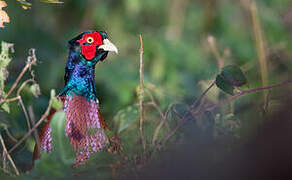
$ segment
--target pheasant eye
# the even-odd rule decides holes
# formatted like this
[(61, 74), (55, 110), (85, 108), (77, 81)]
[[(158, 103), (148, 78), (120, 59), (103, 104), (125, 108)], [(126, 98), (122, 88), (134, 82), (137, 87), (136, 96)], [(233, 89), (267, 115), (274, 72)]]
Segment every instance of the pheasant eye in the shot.
[(89, 37), (86, 39), (87, 43), (92, 44), (94, 41), (95, 40), (91, 37)]

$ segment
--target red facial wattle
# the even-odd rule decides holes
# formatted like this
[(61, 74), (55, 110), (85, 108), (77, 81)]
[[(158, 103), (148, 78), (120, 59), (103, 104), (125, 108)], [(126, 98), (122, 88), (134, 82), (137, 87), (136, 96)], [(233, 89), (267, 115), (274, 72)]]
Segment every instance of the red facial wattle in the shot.
[(95, 32), (91, 33), (88, 33), (84, 35), (83, 35), (82, 39), (78, 40), (78, 41), (80, 44), (81, 48), (81, 52), (84, 57), (88, 60), (92, 60), (95, 56), (97, 48), (97, 46), (103, 45), (102, 44), (102, 37), (99, 32)]

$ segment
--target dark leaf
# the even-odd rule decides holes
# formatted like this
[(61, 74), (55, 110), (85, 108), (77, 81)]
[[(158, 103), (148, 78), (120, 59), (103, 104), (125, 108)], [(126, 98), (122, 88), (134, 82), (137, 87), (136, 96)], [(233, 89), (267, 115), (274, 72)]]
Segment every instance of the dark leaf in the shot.
[(244, 74), (241, 69), (237, 66), (233, 65), (230, 65), (223, 67), (221, 74), (224, 79), (232, 85), (238, 87), (247, 84), (247, 80)]
[(224, 91), (225, 92), (229, 94), (233, 95), (233, 92), (234, 88), (232, 84), (231, 84), (222, 77), (222, 75), (217, 75), (216, 79), (216, 83), (217, 87)]

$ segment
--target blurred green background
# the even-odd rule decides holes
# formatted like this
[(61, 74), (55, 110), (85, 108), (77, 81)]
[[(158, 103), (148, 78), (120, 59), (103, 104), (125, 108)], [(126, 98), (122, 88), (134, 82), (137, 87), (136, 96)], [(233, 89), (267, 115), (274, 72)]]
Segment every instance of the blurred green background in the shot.
[[(6, 84), (6, 90), (10, 87), (25, 64), (28, 49), (35, 48), (38, 61), (38, 65), (34, 67), (36, 79), (40, 85), (42, 95), (36, 99), (28, 92), (24, 92), (24, 100), (26, 105), (33, 105), (38, 120), (47, 107), (51, 88), (59, 92), (63, 86), (64, 68), (68, 53), (67, 42), (81, 32), (89, 30), (103, 30), (107, 32), (111, 40), (119, 49), (119, 55), (110, 54), (106, 61), (98, 64), (96, 68), (96, 83), (98, 96), (101, 104), (101, 111), (107, 122), (111, 123), (118, 111), (138, 102), (136, 90), (139, 83), (139, 34), (143, 35), (144, 49), (144, 76), (145, 86), (150, 87), (161, 109), (165, 110), (170, 103), (181, 101), (189, 104), (203, 92), (219, 72), (216, 59), (207, 40), (210, 35), (216, 39), (216, 46), (223, 59), (225, 65), (232, 64), (240, 66), (246, 74), (250, 88), (262, 86), (256, 44), (248, 1), (220, 0), (105, 0), (65, 0), (63, 4), (49, 4), (34, 0), (28, 2), (32, 3), (31, 9), (24, 10), (16, 0), (8, 0), (5, 10), (10, 17), (10, 22), (5, 28), (0, 30), (0, 39), (14, 44), (15, 53), (11, 55), (13, 59), (8, 69), (10, 74)], [(268, 67), (268, 80), (271, 84), (291, 78), (292, 66), (292, 4), (291, 0), (257, 0), (257, 5), (259, 18), (264, 39), (264, 45)], [(228, 106), (219, 110), (222, 116), (230, 114), (241, 120), (240, 133), (242, 137), (249, 136), (262, 118), (261, 113), (256, 113), (254, 109), (261, 111), (263, 100), (262, 94), (253, 94), (242, 98), (236, 102), (232, 110)], [(10, 130), (15, 137), (21, 137), (27, 130), (23, 113), (19, 107), (11, 105), (11, 113), (0, 112), (1, 121), (8, 122)], [(281, 103), (281, 99), (291, 95), (291, 86), (274, 90), (271, 94), (270, 107), (271, 111), (277, 109)], [(228, 95), (216, 89), (208, 95), (208, 99), (212, 104)], [(145, 116), (153, 114), (153, 110), (146, 109)]]

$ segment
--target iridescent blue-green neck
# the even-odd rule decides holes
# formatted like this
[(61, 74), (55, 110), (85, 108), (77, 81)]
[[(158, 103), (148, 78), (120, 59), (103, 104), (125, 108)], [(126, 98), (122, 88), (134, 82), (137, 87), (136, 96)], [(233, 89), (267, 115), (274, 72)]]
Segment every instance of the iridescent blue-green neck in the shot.
[(97, 98), (94, 75), (95, 77), (95, 66), (96, 64), (100, 59), (103, 55), (103, 53), (93, 59), (89, 61), (84, 58), (79, 52), (75, 52), (74, 50), (70, 51), (67, 63), (65, 70), (66, 70), (65, 77), (65, 86), (61, 92), (60, 95), (68, 95), (72, 97), (77, 95), (80, 96), (86, 97), (86, 99), (90, 100), (94, 100)]

